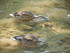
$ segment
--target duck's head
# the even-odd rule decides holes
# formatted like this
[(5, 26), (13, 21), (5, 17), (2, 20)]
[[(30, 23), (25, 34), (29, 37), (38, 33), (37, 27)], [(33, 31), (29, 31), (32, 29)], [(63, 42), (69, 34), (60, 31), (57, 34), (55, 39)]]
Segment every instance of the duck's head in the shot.
[(20, 17), (22, 14), (22, 12), (16, 12), (8, 15), (11, 15), (9, 16), (16, 17)]
[(13, 40), (19, 41), (20, 42), (23, 38), (23, 36), (21, 35), (19, 36), (15, 36), (14, 35)]

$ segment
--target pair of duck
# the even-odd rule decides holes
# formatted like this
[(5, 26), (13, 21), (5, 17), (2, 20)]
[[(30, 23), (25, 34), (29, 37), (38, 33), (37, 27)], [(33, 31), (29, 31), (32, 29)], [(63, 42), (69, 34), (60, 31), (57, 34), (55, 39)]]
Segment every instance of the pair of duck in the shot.
[[(21, 12), (16, 12), (12, 14), (9, 15), (13, 17), (14, 17), (17, 22), (22, 22), (27, 21), (38, 22), (46, 20), (50, 20), (49, 19), (48, 17), (41, 16), (37, 16), (33, 13), (29, 11), (19, 11)], [(12, 38), (22, 43), (28, 43), (26, 42), (31, 43), (36, 43), (41, 42), (37, 39), (39, 38), (34, 35), (30, 34), (25, 34), (27, 35), (23, 35), (15, 36)]]

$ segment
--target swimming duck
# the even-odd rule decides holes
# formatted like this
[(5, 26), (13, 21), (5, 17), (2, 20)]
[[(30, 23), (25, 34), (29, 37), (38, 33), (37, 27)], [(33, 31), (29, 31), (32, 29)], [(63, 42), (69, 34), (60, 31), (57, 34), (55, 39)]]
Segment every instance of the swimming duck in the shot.
[(25, 44), (28, 43), (28, 44), (31, 43), (38, 43), (39, 41), (38, 42), (38, 37), (34, 36), (36, 35), (31, 34), (28, 34), (24, 35), (14, 36), (13, 39), (17, 41)]
[(20, 12), (16, 12), (12, 14), (8, 14), (11, 16), (16, 18), (16, 20), (20, 22), (21, 21), (29, 21), (37, 17), (35, 14), (29, 11), (18, 11)]
[(15, 17), (17, 22), (30, 21), (32, 20), (32, 22), (37, 22), (46, 20), (50, 20), (48, 19), (50, 18), (42, 16), (38, 16), (33, 13), (29, 11), (18, 11), (20, 12), (16, 12), (12, 14), (9, 14), (10, 16)]
[(38, 37), (32, 34), (26, 34), (24, 35), (14, 36), (13, 39), (18, 42), (20, 47), (23, 48), (34, 48), (32, 47), (36, 48), (42, 45), (46, 44), (46, 38), (40, 37)]

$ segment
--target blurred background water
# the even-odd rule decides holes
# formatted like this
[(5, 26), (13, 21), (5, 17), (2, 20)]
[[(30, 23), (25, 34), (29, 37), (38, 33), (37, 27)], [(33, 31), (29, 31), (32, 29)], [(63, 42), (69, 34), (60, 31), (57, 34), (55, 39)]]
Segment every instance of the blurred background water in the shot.
[[(70, 17), (66, 16), (69, 14), (70, 14), (70, 0), (0, 0), (0, 53), (13, 53), (11, 52), (16, 53), (70, 53)], [(40, 37), (42, 37), (46, 38), (46, 44), (41, 46), (38, 48), (21, 48), (17, 46), (17, 42), (14, 42), (11, 38), (11, 37), (16, 35), (20, 35), (22, 34), (34, 34)], [(10, 17), (9, 14), (17, 11), (30, 11), (36, 14), (37, 15), (43, 15), (50, 18), (50, 20), (48, 21), (44, 21), (36, 23), (29, 23), (31, 22), (27, 23), (20, 23), (22, 24), (16, 23), (14, 22), (14, 18)]]

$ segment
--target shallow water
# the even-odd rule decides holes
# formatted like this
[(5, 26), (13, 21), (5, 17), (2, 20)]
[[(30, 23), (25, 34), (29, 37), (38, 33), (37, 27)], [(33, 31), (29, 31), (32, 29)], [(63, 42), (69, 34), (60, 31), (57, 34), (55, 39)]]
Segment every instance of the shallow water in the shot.
[[(70, 17), (67, 17), (68, 14), (70, 14), (70, 1), (68, 0), (0, 0), (0, 19), (1, 17), (0, 22), (0, 53), (13, 53), (11, 52), (16, 53), (70, 53)], [(20, 35), (23, 34), (33, 34), (40, 37), (46, 38), (46, 44), (38, 47), (32, 48), (27, 48), (23, 46), (24, 48), (19, 47), (18, 45), (19, 44), (10, 38), (16, 35)], [(17, 11), (25, 11), (25, 10), (34, 12), (36, 15), (43, 15), (50, 18), (50, 20), (48, 21), (44, 21), (36, 23), (32, 22), (28, 22), (20, 23), (21, 24), (13, 22), (15, 21), (14, 18), (10, 17), (9, 14)]]

